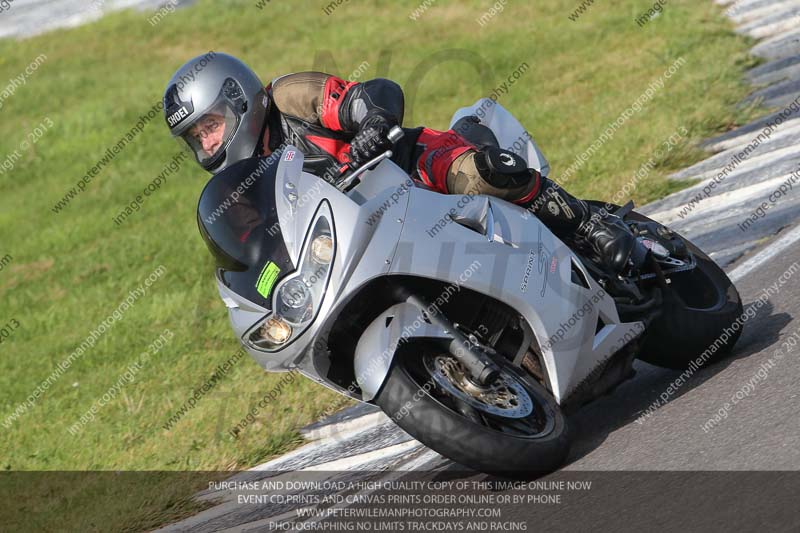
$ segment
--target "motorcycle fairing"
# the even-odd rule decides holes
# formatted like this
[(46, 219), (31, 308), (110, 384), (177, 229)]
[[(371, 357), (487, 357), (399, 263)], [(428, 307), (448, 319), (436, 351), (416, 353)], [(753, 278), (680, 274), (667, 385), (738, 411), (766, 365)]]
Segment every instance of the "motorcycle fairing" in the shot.
[[(613, 300), (584, 270), (579, 259), (535, 217), (526, 217), (525, 209), (490, 197), (473, 197), (472, 201), (486, 203), (485, 220), (476, 224), (459, 224), (459, 213), (475, 218), (476, 209), (458, 206), (464, 197), (443, 195), (422, 189), (410, 191), (409, 209), (389, 274), (410, 275), (440, 280), (492, 296), (516, 309), (526, 320), (536, 336), (553, 393), (557, 401), (562, 402), (597, 368), (643, 330), (639, 322), (621, 323)], [(369, 327), (356, 351), (356, 368), (364, 368), (377, 346), (383, 351), (393, 352), (392, 345), (400, 340), (380, 330), (379, 325), (400, 332), (417, 318), (406, 312), (379, 316)], [(371, 399), (378, 391), (375, 376), (361, 383), (364, 399)], [(440, 222), (443, 213), (453, 213), (454, 221), (440, 227), (433, 237), (429, 230)], [(384, 339), (383, 343), (375, 341), (374, 335)], [(385, 324), (391, 315), (391, 324)]]
[[(325, 317), (336, 314), (332, 307), (343, 303), (368, 281), (386, 274), (394, 256), (409, 198), (408, 194), (397, 195), (396, 191), (408, 181), (408, 176), (392, 162), (384, 161), (366, 177), (369, 183), (359, 187), (348, 197), (320, 178), (302, 171), (303, 155), (298, 151), (289, 159), (283, 157), (276, 172), (275, 183), (277, 216), (282, 234), (291, 260), (298, 265), (302, 247), (319, 204), (325, 200), (330, 204), (336, 243), (336, 254), (333, 261), (328, 289), (322, 300), (317, 318), (300, 337), (278, 352), (259, 351), (243, 341), (244, 348), (267, 371), (284, 371), (295, 368), (317, 382), (343, 392), (322, 379), (309, 354), (314, 340), (320, 332)], [(271, 311), (232, 292), (217, 279), (219, 292), (228, 309), (230, 321), (237, 338), (242, 341)], [(292, 145), (284, 148), (284, 154), (295, 149)]]
[[(534, 217), (518, 206), (486, 196), (465, 197), (441, 194), (419, 188), (405, 188), (409, 177), (391, 161), (385, 161), (364, 176), (363, 182), (348, 197), (314, 175), (302, 172), (302, 153), (290, 160), (281, 162), (275, 178), (278, 218), (292, 261), (296, 262), (314, 212), (322, 199), (329, 201), (333, 215), (337, 244), (328, 291), (323, 298), (317, 319), (299, 339), (278, 353), (265, 353), (244, 345), (248, 352), (267, 370), (278, 371), (296, 368), (322, 385), (344, 392), (324, 379), (309, 353), (325, 319), (335, 315), (335, 308), (355, 296), (363, 285), (378, 277), (397, 274), (425, 277), (465, 287), (497, 298), (517, 309), (536, 335), (554, 396), (560, 403), (603, 362), (643, 328), (637, 323), (621, 324), (612, 299), (585, 273), (579, 259)], [(241, 340), (268, 311), (220, 286), (219, 291), (227, 306), (234, 331)], [(375, 371), (374, 378), (362, 384), (364, 401), (373, 398), (386, 376), (388, 365)], [(369, 337), (378, 333), (377, 325), (364, 340), (356, 351), (355, 368), (361, 368), (374, 352)], [(385, 349), (393, 356), (391, 336), (381, 334)], [(410, 317), (410, 312), (394, 318), (399, 326)], [(579, 320), (572, 315), (583, 309)], [(469, 277), (463, 274), (473, 264)]]

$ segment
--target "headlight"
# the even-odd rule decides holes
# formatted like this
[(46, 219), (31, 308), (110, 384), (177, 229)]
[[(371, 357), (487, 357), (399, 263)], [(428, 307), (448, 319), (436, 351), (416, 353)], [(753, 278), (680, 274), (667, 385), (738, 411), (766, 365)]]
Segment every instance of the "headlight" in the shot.
[(308, 236), (302, 253), (297, 272), (280, 283), (273, 294), (273, 314), (257, 327), (249, 336), (251, 344), (261, 349), (274, 350), (290, 342), (292, 338), (299, 336), (314, 320), (319, 310), (328, 285), (333, 260), (335, 253), (335, 241), (331, 225), (323, 207), (328, 205), (324, 202)]
[(276, 347), (286, 343), (292, 334), (292, 327), (279, 317), (271, 317), (259, 328), (258, 333), (261, 339), (271, 345)]
[(319, 264), (326, 265), (331, 262), (333, 254), (333, 239), (328, 235), (320, 235), (312, 241), (311, 248), (311, 254), (314, 261)]
[(313, 312), (313, 307), (311, 291), (307, 281), (303, 278), (294, 278), (283, 284), (279, 291), (278, 306), (275, 308), (279, 315), (287, 321), (294, 324), (299, 324), (308, 319)]
[(302, 326), (311, 321), (316, 314), (325, 291), (330, 271), (333, 248), (330, 225), (325, 217), (320, 216), (316, 221), (304, 251), (297, 275), (291, 277), (281, 284), (276, 292), (273, 309), (287, 322), (294, 326)]

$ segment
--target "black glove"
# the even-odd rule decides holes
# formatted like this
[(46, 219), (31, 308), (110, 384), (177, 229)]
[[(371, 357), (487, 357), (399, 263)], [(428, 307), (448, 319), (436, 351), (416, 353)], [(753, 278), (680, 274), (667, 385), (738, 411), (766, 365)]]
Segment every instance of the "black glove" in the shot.
[(365, 118), (360, 127), (359, 131), (354, 137), (351, 142), (351, 158), (359, 167), (371, 159), (379, 155), (392, 147), (392, 144), (388, 137), (389, 132), (396, 122), (382, 115), (373, 115)]

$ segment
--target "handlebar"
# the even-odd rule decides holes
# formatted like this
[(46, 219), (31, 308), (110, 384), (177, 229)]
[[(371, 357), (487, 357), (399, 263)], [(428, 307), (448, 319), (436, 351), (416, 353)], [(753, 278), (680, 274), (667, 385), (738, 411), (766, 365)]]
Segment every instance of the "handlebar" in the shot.
[(400, 126), (393, 126), (387, 135), (388, 140), (394, 144), (400, 140), (404, 136), (404, 132)]
[[(339, 168), (339, 173), (342, 174), (349, 170), (352, 172), (335, 185), (340, 191), (346, 191), (356, 185), (355, 181), (364, 173), (378, 163), (386, 159), (390, 158), (393, 154), (392, 150), (388, 150), (370, 160), (358, 167), (354, 168), (353, 162), (346, 163)], [(403, 129), (398, 126), (392, 127), (387, 135), (387, 139), (393, 144), (400, 140), (404, 135)]]

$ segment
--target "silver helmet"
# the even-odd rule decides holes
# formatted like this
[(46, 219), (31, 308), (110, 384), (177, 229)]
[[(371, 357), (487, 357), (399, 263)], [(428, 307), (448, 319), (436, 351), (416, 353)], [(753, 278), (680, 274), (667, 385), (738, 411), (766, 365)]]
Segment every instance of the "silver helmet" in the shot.
[(259, 146), (264, 129), (269, 101), (263, 85), (256, 74), (239, 59), (224, 53), (210, 52), (190, 60), (177, 70), (168, 83), (163, 102), (166, 122), (173, 136), (182, 138), (193, 151), (199, 164), (207, 171), (216, 173), (236, 162), (254, 155)]

